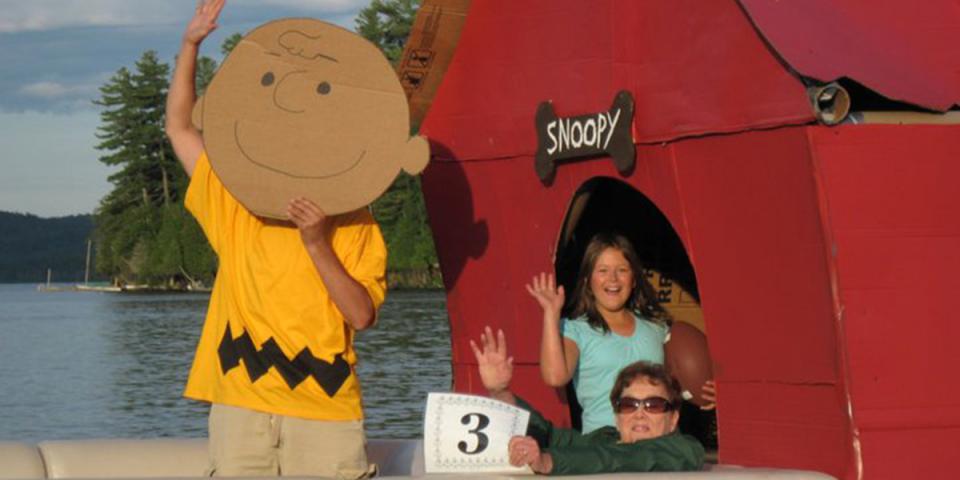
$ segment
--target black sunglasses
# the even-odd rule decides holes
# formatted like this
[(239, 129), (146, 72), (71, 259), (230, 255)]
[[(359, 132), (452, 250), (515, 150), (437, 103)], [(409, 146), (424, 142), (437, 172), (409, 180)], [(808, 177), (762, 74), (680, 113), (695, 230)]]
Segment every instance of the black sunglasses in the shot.
[(640, 399), (629, 397), (622, 397), (613, 401), (613, 409), (615, 413), (629, 414), (633, 413), (642, 407), (646, 412), (658, 414), (676, 409), (676, 405), (664, 398), (656, 396)]

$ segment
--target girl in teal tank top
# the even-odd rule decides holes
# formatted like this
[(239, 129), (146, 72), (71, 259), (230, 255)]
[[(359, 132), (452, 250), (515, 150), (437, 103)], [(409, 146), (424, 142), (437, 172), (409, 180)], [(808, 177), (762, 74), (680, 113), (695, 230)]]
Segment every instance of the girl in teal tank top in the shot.
[(620, 235), (601, 233), (591, 239), (584, 254), (573, 295), (571, 319), (560, 319), (566, 298), (563, 286), (557, 286), (553, 274), (539, 273), (526, 288), (543, 309), (543, 329), (540, 358), (541, 374), (548, 385), (562, 387), (573, 379), (578, 401), (583, 408), (583, 433), (614, 423), (614, 416), (608, 396), (615, 378), (622, 367), (639, 360), (663, 364), (663, 345), (669, 338), (670, 318), (656, 301), (651, 287), (642, 277), (642, 269), (637, 254), (628, 240)]

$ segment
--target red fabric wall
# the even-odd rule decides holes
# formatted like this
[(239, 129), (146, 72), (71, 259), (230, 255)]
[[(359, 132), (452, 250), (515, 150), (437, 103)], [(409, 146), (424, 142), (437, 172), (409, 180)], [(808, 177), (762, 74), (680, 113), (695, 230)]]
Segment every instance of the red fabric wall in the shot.
[(703, 310), (720, 388), (720, 461), (749, 465), (771, 465), (818, 470), (842, 477), (850, 468), (853, 453), (837, 330), (824, 234), (805, 127), (676, 142), (678, 178), (690, 234), (689, 247), (700, 286)]
[(960, 440), (960, 387), (953, 379), (960, 364), (960, 329), (954, 299), (958, 285), (957, 274), (960, 270), (960, 194), (955, 184), (960, 175), (960, 126), (915, 126), (847, 127), (809, 130), (835, 255), (832, 265), (837, 279), (838, 297), (842, 307), (843, 344), (848, 357), (853, 412), (862, 447), (865, 478), (956, 478), (952, 457)]

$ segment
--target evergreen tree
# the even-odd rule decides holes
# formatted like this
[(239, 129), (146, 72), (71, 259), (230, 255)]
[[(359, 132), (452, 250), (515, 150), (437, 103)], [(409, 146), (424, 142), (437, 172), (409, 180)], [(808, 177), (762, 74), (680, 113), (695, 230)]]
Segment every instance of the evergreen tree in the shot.
[(239, 33), (234, 33), (225, 39), (221, 47), (221, 53), (225, 59), (235, 47), (242, 39), (242, 35)]
[(164, 132), (165, 103), (169, 84), (170, 66), (159, 62), (156, 52), (151, 50), (144, 53), (136, 65), (136, 72), (133, 76), (134, 96), (134, 107), (139, 111), (140, 123), (130, 131), (138, 148), (137, 156), (147, 191), (145, 204), (168, 205), (174, 200), (171, 185), (174, 176), (184, 176)]
[(204, 94), (217, 69), (217, 65), (216, 61), (209, 57), (205, 56), (200, 56), (197, 61), (195, 82), (197, 94), (199, 96)]
[[(141, 283), (182, 286), (195, 281), (210, 281), (214, 273), (213, 255), (197, 225), (182, 204), (189, 180), (178, 163), (163, 130), (166, 97), (170, 71), (169, 66), (159, 61), (155, 52), (147, 51), (136, 64), (134, 73), (122, 67), (101, 90), (101, 98), (94, 103), (103, 107), (98, 135), (100, 142), (97, 147), (106, 153), (99, 158), (105, 164), (121, 168), (108, 179), (115, 187), (102, 201), (96, 213), (97, 270), (122, 283)], [(198, 65), (198, 84), (205, 86), (210, 80), (216, 63), (205, 57)], [(189, 256), (186, 251), (197, 251)]]
[(400, 57), (406, 41), (411, 31), (414, 19), (420, 4), (419, 0), (373, 0), (370, 5), (360, 11), (356, 20), (356, 30), (362, 36), (378, 46), (392, 63), (396, 64)]
[[(426, 272), (429, 277), (429, 286), (441, 286), (436, 271), (437, 259), (420, 186), (420, 179), (401, 172), (389, 189), (372, 206), (373, 214), (381, 226), (390, 252), (388, 269), (396, 273), (403, 271), (415, 271)], [(419, 4), (417, 0), (373, 0), (369, 6), (360, 11), (356, 22), (358, 33), (379, 47), (394, 65), (399, 61), (406, 40), (410, 33)]]
[(100, 161), (110, 166), (120, 166), (120, 170), (107, 178), (115, 187), (102, 201), (95, 218), (96, 226), (97, 260), (97, 271), (113, 276), (119, 276), (123, 266), (123, 258), (131, 256), (136, 239), (128, 239), (130, 227), (121, 220), (127, 210), (136, 207), (141, 198), (137, 171), (132, 165), (136, 156), (136, 143), (131, 133), (139, 121), (134, 104), (134, 89), (132, 75), (125, 66), (112, 76), (108, 83), (100, 88), (101, 98), (93, 103), (103, 107), (101, 118), (102, 122), (97, 136), (100, 140), (97, 148), (108, 153), (100, 157)]

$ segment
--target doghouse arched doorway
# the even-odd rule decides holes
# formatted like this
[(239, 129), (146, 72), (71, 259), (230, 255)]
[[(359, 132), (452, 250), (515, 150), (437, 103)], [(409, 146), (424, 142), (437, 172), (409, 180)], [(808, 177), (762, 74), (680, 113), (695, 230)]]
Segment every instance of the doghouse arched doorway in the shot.
[[(616, 232), (630, 239), (645, 268), (643, 278), (650, 284), (660, 303), (676, 321), (688, 322), (706, 333), (695, 272), (682, 242), (667, 218), (649, 198), (628, 184), (612, 178), (597, 177), (584, 182), (572, 197), (558, 238), (555, 266), (558, 281), (567, 292), (573, 292), (584, 251), (592, 236), (599, 232)], [(717, 449), (716, 417), (714, 412), (704, 412), (695, 406), (685, 402), (681, 417), (681, 430), (697, 437), (710, 451)], [(572, 391), (572, 386), (568, 386), (567, 398), (570, 399), (572, 424), (579, 429), (580, 411)]]

